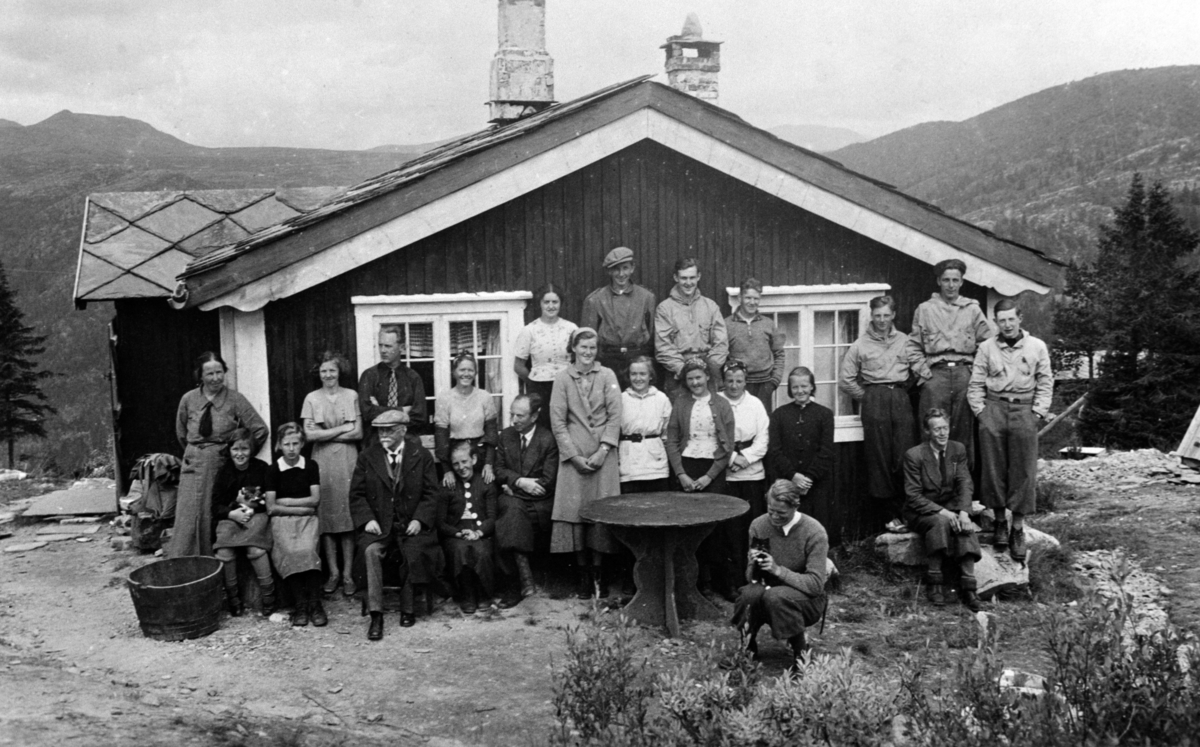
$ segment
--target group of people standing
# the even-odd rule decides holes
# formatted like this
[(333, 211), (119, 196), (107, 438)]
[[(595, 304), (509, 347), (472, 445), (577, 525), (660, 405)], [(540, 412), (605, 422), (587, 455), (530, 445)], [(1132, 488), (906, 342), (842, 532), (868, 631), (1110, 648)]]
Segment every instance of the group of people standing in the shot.
[[(834, 414), (816, 401), (814, 372), (800, 365), (786, 374), (789, 402), (773, 409), (774, 394), (784, 379), (784, 339), (773, 320), (758, 312), (764, 286), (752, 277), (741, 283), (738, 308), (727, 317), (699, 290), (700, 272), (693, 258), (676, 262), (673, 289), (663, 302), (633, 280), (633, 250), (619, 246), (603, 259), (611, 282), (583, 300), (580, 326), (559, 316), (567, 300), (559, 287), (548, 284), (534, 293), (538, 317), (519, 332), (513, 365), (525, 389), (513, 402), (504, 428), (493, 394), (477, 386), (479, 367), (472, 352), (460, 352), (452, 362), (454, 387), (437, 395), (431, 421), (421, 377), (405, 364), (405, 328), (386, 324), (378, 335), (380, 362), (362, 372), (357, 392), (339, 385), (348, 363), (333, 352), (324, 354), (316, 371), (323, 386), (305, 397), (299, 423), (285, 423), (276, 434), (276, 459), (268, 465), (253, 459), (268, 429), (244, 398), (224, 385), (225, 363), (213, 352), (201, 356), (196, 373), (201, 386), (181, 399), (176, 432), (186, 450), (171, 555), (214, 554), (224, 561), (230, 613), (242, 614), (234, 561), (241, 546), (262, 588), (265, 612), (275, 609), (272, 564), (295, 600), (292, 624), (326, 624), (321, 593), (353, 595), (365, 580), (369, 639), (382, 638), (385, 561), (397, 568), (402, 627), (414, 624), (419, 593), (456, 593), (465, 613), (494, 602), (507, 607), (538, 591), (529, 558), (539, 551), (574, 555), (581, 598), (601, 592), (622, 568), (622, 550), (605, 527), (585, 521), (580, 512), (589, 501), (615, 494), (672, 490), (733, 495), (749, 503), (745, 516), (720, 525), (699, 549), (701, 589), (735, 601), (735, 622), (751, 636), (764, 623), (798, 649), (821, 608), (828, 541), (821, 524), (796, 509), (827, 492), (833, 464)], [(1045, 345), (1020, 330), (1020, 311), (1008, 300), (996, 305), (997, 338), (976, 302), (959, 296), (965, 264), (953, 259), (936, 266), (939, 292), (917, 309), (909, 336), (894, 329), (895, 304), (887, 295), (871, 300), (871, 325), (844, 356), (840, 387), (862, 405), (868, 491), (894, 519), (926, 535), (932, 600), (941, 605), (941, 562), (957, 559), (968, 592), (979, 549), (965, 512), (971, 501), (974, 415), (980, 419), (984, 503), (998, 512), (994, 542), (1023, 559), (1023, 517), (1032, 510), (1037, 416), (1047, 417), (1051, 382)], [(926, 441), (918, 446), (909, 390), (918, 385)], [(435, 439), (432, 455), (410, 431), (432, 422)], [(306, 441), (314, 442), (309, 459), (300, 454)]]

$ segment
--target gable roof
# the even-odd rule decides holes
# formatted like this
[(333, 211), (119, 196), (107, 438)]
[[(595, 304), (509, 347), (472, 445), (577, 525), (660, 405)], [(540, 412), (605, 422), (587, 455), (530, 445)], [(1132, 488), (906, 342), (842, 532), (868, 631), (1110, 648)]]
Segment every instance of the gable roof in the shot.
[(1011, 296), (1028, 289), (1044, 293), (1057, 284), (1063, 265), (1040, 251), (1003, 238), (950, 215), (887, 184), (855, 172), (833, 160), (777, 138), (726, 111), (643, 76), (558, 105), (523, 119), (458, 139), (347, 190), (313, 210), (288, 219), (191, 261), (183, 271), (173, 304), (180, 308), (229, 306), (248, 311), (303, 290), (499, 205), (644, 139), (650, 139), (796, 205), (931, 264), (948, 257), (970, 256), (968, 279)]
[(345, 188), (339, 186), (283, 189), (239, 189), (108, 193), (91, 194), (87, 199), (74, 291), (75, 304), (82, 306), (87, 302), (132, 298), (169, 298), (177, 285), (177, 277), (193, 260), (221, 247), (241, 240), (266, 227), (310, 210)]

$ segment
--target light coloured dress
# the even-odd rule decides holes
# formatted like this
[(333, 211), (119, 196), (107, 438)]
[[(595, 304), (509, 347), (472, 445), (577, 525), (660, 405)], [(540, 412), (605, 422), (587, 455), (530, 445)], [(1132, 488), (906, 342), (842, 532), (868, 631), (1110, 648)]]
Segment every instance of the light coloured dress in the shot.
[[(332, 534), (353, 531), (354, 527), (349, 508), (349, 485), (358, 454), (357, 444), (337, 441), (320, 441), (313, 444), (312, 459), (320, 465), (321, 489), (321, 500), (318, 509), (321, 533)], [(353, 390), (339, 387), (331, 400), (323, 388), (309, 393), (303, 402), (301, 416), (302, 420), (311, 419), (319, 429), (336, 428), (359, 419), (358, 393)]]
[[(555, 380), (550, 409), (551, 428), (558, 443), (561, 465), (557, 476), (552, 519), (551, 552), (570, 552), (587, 549), (576, 545), (575, 525), (586, 523), (588, 527), (586, 546), (601, 552), (616, 552), (620, 547), (602, 525), (588, 524), (580, 517), (580, 511), (585, 504), (595, 499), (620, 494), (620, 480), (617, 451), (622, 413), (622, 400), (616, 376), (612, 370), (595, 363), (589, 372), (581, 373), (572, 366), (560, 372)], [(588, 459), (598, 448), (602, 442), (612, 447), (600, 469), (589, 474), (582, 474), (569, 460), (577, 455)]]
[(621, 436), (643, 436), (642, 441), (622, 440), (619, 447), (619, 465), (620, 481), (625, 482), (662, 479), (669, 477), (669, 464), (665, 447), (666, 431), (672, 407), (669, 398), (652, 385), (645, 394), (639, 395), (630, 388), (626, 389), (622, 395)]
[(531, 363), (529, 379), (538, 382), (553, 382), (558, 373), (570, 365), (567, 347), (571, 333), (578, 328), (576, 324), (560, 317), (554, 324), (548, 324), (539, 317), (521, 329), (518, 335), (514, 354), (517, 359), (529, 358)]
[(481, 467), (485, 464), (493, 464), (495, 447), (498, 442), (499, 416), (494, 397), (484, 389), (476, 387), (468, 395), (463, 395), (456, 386), (438, 394), (435, 400), (434, 424), (435, 428), (435, 458), (449, 469), (450, 463), (450, 449), (453, 444), (467, 439), (475, 445)]

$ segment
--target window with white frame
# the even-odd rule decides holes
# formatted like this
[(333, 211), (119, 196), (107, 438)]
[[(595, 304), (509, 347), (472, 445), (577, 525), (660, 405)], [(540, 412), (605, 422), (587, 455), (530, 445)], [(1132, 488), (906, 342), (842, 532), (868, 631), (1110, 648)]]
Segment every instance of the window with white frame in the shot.
[(436, 395), (455, 386), (450, 363), (460, 352), (472, 352), (477, 358), (477, 386), (493, 395), (504, 424), (511, 402), (519, 392), (519, 381), (511, 365), (515, 338), (524, 324), (524, 309), (531, 295), (528, 291), (511, 292), (352, 297), (356, 323), (356, 347), (360, 371), (378, 362), (378, 332), (385, 325), (399, 325), (404, 331), (404, 362), (421, 377), (426, 391), (427, 411), (432, 419)]
[[(764, 286), (759, 313), (774, 320), (784, 337), (785, 379), (775, 393), (775, 407), (791, 400), (787, 390), (786, 374), (795, 366), (804, 366), (813, 371), (816, 382), (815, 400), (833, 411), (835, 418), (835, 441), (862, 441), (862, 426), (856, 402), (837, 388), (844, 355), (851, 343), (866, 330), (869, 320), (868, 304), (871, 298), (886, 293), (891, 287), (886, 284), (854, 284), (849, 285), (793, 286)], [(740, 288), (727, 288), (730, 306), (735, 309), (739, 304)]]

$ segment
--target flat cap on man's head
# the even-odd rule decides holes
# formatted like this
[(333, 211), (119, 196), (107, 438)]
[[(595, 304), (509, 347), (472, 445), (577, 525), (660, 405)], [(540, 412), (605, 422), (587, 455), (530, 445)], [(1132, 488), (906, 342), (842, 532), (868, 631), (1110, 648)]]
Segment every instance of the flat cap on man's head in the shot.
[(410, 421), (409, 416), (402, 410), (387, 410), (378, 416), (371, 422), (371, 426), (378, 428), (390, 428), (401, 425), (408, 425)]
[(619, 265), (625, 262), (631, 262), (635, 259), (633, 250), (626, 247), (618, 247), (611, 250), (606, 256), (603, 263), (604, 269), (610, 269)]

